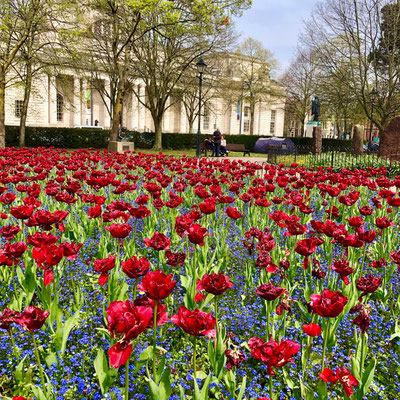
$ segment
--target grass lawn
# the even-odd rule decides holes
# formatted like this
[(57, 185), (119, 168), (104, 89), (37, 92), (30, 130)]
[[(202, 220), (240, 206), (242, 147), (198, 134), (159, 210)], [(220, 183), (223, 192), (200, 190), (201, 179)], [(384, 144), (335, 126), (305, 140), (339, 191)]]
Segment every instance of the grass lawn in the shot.
[[(189, 157), (195, 157), (196, 155), (196, 150), (194, 149), (182, 150), (167, 150), (166, 149), (162, 150), (163, 154), (176, 156), (177, 157), (185, 155)], [(140, 152), (146, 154), (155, 154), (156, 152), (150, 149), (143, 149), (135, 148), (135, 152)], [(234, 157), (243, 157), (243, 152), (229, 152), (229, 156), (225, 158)], [(261, 154), (251, 153), (251, 157), (255, 157), (266, 158), (267, 155), (263, 154)], [(212, 152), (208, 152), (208, 157), (210, 157)]]

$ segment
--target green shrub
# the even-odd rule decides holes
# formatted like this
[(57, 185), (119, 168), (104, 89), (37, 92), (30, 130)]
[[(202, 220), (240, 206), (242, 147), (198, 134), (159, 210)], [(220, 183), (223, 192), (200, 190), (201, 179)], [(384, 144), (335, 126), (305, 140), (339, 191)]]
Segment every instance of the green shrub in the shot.
[[(94, 148), (96, 149), (107, 148), (110, 134), (110, 130), (91, 129), (44, 127), (26, 127), (26, 146), (31, 147), (50, 147), (74, 149), (83, 148)], [(197, 134), (164, 133), (162, 139), (163, 148), (169, 150), (178, 150), (195, 149), (197, 144)], [(135, 142), (135, 148), (142, 149), (151, 149), (154, 144), (154, 132), (144, 132), (128, 131), (124, 133), (125, 140)], [(267, 138), (272, 136), (231, 135), (226, 134), (225, 137), (228, 144), (243, 144), (246, 149), (252, 150), (256, 142), (260, 138)], [(326, 151), (330, 150), (351, 152), (352, 140), (323, 139), (323, 150)], [(19, 127), (15, 126), (6, 126), (6, 145), (12, 147), (18, 146)], [(312, 149), (312, 138), (290, 138), (296, 144), (294, 145)], [(202, 134), (202, 141), (211, 135)]]
[[(99, 149), (107, 147), (109, 138), (110, 130), (91, 129), (43, 127), (26, 127), (26, 146), (31, 147), (50, 147), (76, 149), (81, 148), (94, 148)], [(18, 144), (19, 128), (14, 126), (6, 126), (6, 146), (17, 146)]]

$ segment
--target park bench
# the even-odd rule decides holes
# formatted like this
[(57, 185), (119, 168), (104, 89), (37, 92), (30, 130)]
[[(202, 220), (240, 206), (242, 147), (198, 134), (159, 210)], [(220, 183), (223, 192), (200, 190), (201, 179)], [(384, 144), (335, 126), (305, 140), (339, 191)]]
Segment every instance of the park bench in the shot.
[(227, 146), (226, 146), (228, 151), (241, 152), (243, 152), (243, 156), (247, 156), (246, 155), (250, 156), (250, 150), (246, 149), (244, 145), (242, 144), (227, 144)]
[[(227, 146), (226, 146), (228, 151), (241, 152), (243, 152), (243, 156), (247, 156), (246, 155), (250, 156), (250, 150), (246, 149), (244, 145), (242, 144), (227, 144)], [(207, 151), (212, 151), (212, 150), (207, 148), (205, 142), (201, 143), (201, 151), (207, 158)]]

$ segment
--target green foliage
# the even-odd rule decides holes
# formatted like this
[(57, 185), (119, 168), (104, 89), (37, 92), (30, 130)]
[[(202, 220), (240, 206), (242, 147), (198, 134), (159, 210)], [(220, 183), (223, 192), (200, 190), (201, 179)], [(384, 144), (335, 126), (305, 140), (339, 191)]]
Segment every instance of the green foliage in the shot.
[[(26, 127), (26, 147), (49, 147), (75, 149), (84, 148), (92, 148), (99, 149), (107, 147), (110, 133), (108, 130), (92, 129), (62, 128), (46, 127)], [(6, 126), (6, 145), (10, 147), (14, 147), (18, 146), (19, 127), (15, 126)]]
[[(97, 129), (58, 128), (50, 127), (26, 127), (26, 147), (50, 147), (74, 149), (83, 148), (94, 148), (96, 149), (107, 148), (110, 131)], [(162, 145), (164, 149), (171, 150), (179, 150), (192, 149), (196, 148), (197, 142), (197, 134), (164, 133), (162, 139)], [(154, 144), (154, 138), (155, 136), (153, 132), (145, 132), (127, 131), (125, 134), (125, 140), (135, 142), (135, 148), (142, 149), (151, 149)], [(246, 148), (252, 150), (258, 138), (267, 138), (272, 136), (234, 135), (224, 134), (228, 144), (243, 144)], [(351, 152), (352, 140), (323, 139), (323, 149), (344, 152)], [(18, 146), (19, 127), (15, 126), (6, 126), (6, 145), (10, 147), (14, 147)], [(312, 138), (290, 138), (297, 146), (312, 147)], [(210, 135), (202, 134), (202, 141)]]

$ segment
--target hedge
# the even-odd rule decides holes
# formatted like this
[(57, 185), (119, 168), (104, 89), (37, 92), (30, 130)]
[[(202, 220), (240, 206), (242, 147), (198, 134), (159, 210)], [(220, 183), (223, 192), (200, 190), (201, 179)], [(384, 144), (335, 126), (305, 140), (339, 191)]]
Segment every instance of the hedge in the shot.
[[(91, 129), (42, 127), (26, 127), (26, 146), (31, 147), (50, 147), (74, 149), (83, 148), (93, 148), (98, 149), (107, 148), (108, 145), (110, 130)], [(162, 139), (162, 144), (164, 149), (173, 150), (180, 150), (195, 149), (197, 142), (197, 134), (164, 133)], [(127, 131), (124, 135), (125, 139), (134, 142), (137, 149), (152, 149), (154, 142), (154, 132), (142, 132)], [(252, 150), (256, 142), (260, 138), (267, 138), (272, 136), (229, 135), (225, 135), (227, 143), (234, 144), (242, 144), (248, 149)], [(323, 139), (323, 150), (351, 151), (352, 140)], [(18, 137), (19, 127), (15, 126), (6, 126), (6, 146), (18, 146)], [(312, 138), (289, 138), (294, 142), (296, 146), (308, 147), (312, 147)], [(201, 135), (203, 140), (210, 135)]]
[[(87, 148), (94, 148), (99, 149), (107, 147), (110, 133), (108, 130), (92, 129), (64, 128), (44, 127), (26, 127), (26, 147), (51, 147), (72, 149)], [(19, 127), (15, 126), (6, 126), (6, 145), (11, 147), (14, 146), (18, 146)]]

